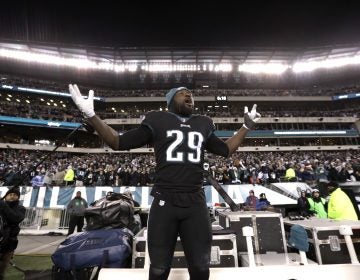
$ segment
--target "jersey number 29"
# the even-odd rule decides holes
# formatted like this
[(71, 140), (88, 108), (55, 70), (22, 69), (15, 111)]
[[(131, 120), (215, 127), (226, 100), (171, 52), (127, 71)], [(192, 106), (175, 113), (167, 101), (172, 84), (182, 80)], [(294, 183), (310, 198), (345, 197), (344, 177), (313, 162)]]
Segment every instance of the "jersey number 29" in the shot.
[[(187, 160), (193, 163), (199, 163), (201, 159), (201, 149), (204, 139), (201, 133), (193, 131), (187, 132), (187, 145), (189, 150), (186, 154)], [(169, 146), (166, 152), (166, 160), (172, 162), (184, 162), (184, 152), (177, 152), (176, 150), (183, 141), (184, 139), (184, 133), (179, 130), (171, 130), (167, 132), (167, 137), (171, 137), (175, 136), (174, 140)]]

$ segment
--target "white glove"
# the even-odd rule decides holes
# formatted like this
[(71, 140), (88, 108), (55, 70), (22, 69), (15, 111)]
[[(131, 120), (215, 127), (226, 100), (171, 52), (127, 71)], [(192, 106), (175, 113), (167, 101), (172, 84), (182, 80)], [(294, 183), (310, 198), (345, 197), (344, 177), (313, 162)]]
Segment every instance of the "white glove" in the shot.
[(71, 96), (75, 104), (78, 108), (83, 114), (86, 118), (90, 118), (94, 116), (95, 115), (93, 98), (94, 96), (94, 91), (92, 90), (89, 91), (88, 98), (86, 99), (82, 96), (77, 85), (73, 84), (75, 85), (69, 84), (69, 90), (71, 94)]
[(246, 105), (244, 108), (244, 122), (243, 127), (244, 127), (249, 130), (254, 129), (261, 116), (260, 114), (256, 112), (256, 108), (257, 106), (255, 103), (252, 108), (250, 113), (248, 112), (248, 108)]

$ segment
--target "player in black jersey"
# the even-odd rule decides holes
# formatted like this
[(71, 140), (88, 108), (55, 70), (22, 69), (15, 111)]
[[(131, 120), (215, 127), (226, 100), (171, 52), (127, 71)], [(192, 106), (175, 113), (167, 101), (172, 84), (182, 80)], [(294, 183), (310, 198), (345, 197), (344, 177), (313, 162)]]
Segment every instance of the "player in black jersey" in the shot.
[(141, 147), (147, 144), (153, 145), (157, 164), (155, 183), (151, 193), (154, 198), (150, 210), (148, 224), (148, 245), (150, 260), (149, 280), (167, 279), (169, 274), (175, 246), (178, 234), (180, 236), (186, 257), (191, 280), (209, 279), (209, 271), (212, 234), (210, 220), (203, 189), (202, 190), (204, 150), (226, 157), (233, 153), (243, 141), (248, 131), (254, 128), (261, 115), (256, 112), (256, 103), (250, 113), (246, 106), (244, 112), (244, 123), (236, 134), (224, 142), (214, 135), (215, 128), (211, 119), (205, 116), (193, 114), (194, 102), (191, 91), (184, 87), (171, 89), (166, 95), (168, 111), (149, 112), (143, 120), (140, 126), (121, 135), (105, 123), (95, 114), (93, 104), (93, 91), (90, 89), (88, 98), (84, 99), (76, 85), (69, 85), (69, 89), (74, 102), (102, 138), (114, 150), (126, 150)]

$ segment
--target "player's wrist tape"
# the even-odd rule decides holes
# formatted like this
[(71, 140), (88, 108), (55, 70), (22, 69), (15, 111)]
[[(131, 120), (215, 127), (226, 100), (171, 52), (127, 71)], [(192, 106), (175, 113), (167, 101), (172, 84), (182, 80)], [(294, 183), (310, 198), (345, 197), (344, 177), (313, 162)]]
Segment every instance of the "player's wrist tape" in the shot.
[(248, 130), (252, 130), (249, 128), (244, 124), (241, 126)]

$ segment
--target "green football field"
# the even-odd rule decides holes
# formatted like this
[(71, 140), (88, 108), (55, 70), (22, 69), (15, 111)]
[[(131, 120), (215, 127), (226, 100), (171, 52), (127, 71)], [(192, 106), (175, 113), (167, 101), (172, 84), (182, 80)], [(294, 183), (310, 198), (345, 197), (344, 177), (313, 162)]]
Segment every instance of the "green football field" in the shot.
[[(47, 274), (47, 277), (43, 279), (51, 279), (51, 276), (48, 275), (50, 274), (43, 271), (47, 270), (51, 270), (53, 264), (51, 260), (50, 255), (15, 255), (13, 259), (12, 258), (12, 263), (22, 270), (26, 271), (27, 279), (39, 279), (36, 274), (44, 276)], [(8, 266), (4, 279), (11, 280), (18, 280), (25, 279), (25, 274), (17, 269), (13, 266)], [(30, 271), (39, 271), (39, 273), (30, 273)]]

